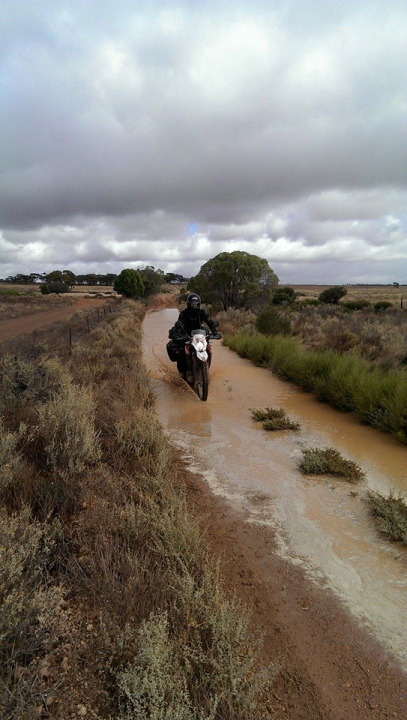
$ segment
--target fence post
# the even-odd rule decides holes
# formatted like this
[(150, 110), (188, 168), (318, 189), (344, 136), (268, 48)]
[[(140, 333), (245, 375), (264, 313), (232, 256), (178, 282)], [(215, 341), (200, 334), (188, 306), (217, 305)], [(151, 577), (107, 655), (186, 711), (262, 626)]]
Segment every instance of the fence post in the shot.
[(69, 328), (69, 343), (71, 349), (72, 347), (72, 330), (70, 326)]
[(403, 297), (401, 297), (400, 300), (400, 306), (402, 310), (403, 308)]

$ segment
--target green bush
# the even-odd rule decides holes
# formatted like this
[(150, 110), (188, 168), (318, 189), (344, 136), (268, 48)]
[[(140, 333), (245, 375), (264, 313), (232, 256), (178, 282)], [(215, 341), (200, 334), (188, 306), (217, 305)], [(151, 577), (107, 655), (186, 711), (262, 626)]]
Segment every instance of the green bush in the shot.
[(349, 310), (353, 310), (357, 311), (358, 310), (362, 310), (371, 307), (371, 303), (367, 300), (359, 299), (361, 300), (356, 300), (348, 301), (341, 303), (341, 306)]
[(40, 290), (41, 294), (46, 295), (50, 294), (50, 288), (48, 284), (47, 283), (43, 283), (42, 285), (41, 283)]
[(368, 493), (368, 500), (370, 504), (372, 514), (375, 518), (380, 531), (393, 541), (401, 542), (407, 545), (407, 507), (404, 496), (395, 496), (392, 492), (386, 497), (377, 492), (372, 491)]
[(386, 301), (378, 301), (373, 306), (376, 313), (380, 313), (385, 311), (388, 309), (393, 307), (393, 303)]
[(268, 431), (287, 430), (287, 429), (294, 430), (299, 430), (300, 426), (299, 424), (290, 420), (283, 408), (276, 409), (269, 407), (264, 410), (252, 410), (252, 418), (256, 421), (262, 422), (262, 428)]
[(265, 335), (274, 335), (278, 334), (285, 335), (289, 335), (291, 331), (291, 324), (288, 318), (283, 316), (272, 306), (268, 306), (261, 311), (256, 322), (256, 327), (259, 332)]
[(321, 292), (318, 299), (325, 304), (338, 304), (339, 300), (347, 294), (347, 290), (342, 286), (333, 286), (335, 287), (328, 288)]
[(121, 271), (119, 275), (114, 281), (114, 290), (127, 298), (136, 299), (142, 297), (144, 293), (144, 287), (142, 279), (139, 272), (133, 269), (129, 268)]
[(358, 465), (352, 461), (345, 459), (335, 448), (311, 448), (303, 450), (303, 458), (299, 465), (300, 470), (305, 474), (312, 475), (331, 475), (345, 478), (350, 482), (356, 482), (360, 480), (364, 477), (364, 473)]
[(293, 303), (295, 300), (296, 294), (293, 288), (286, 286), (288, 287), (280, 287), (275, 290), (273, 297), (273, 301), (272, 301), (274, 305), (284, 305)]
[[(43, 294), (47, 294), (51, 293), (56, 294), (62, 294), (70, 292), (70, 289), (68, 285), (62, 281), (53, 281), (55, 282), (50, 282), (41, 286), (41, 291)], [(48, 288), (48, 290), (43, 290), (43, 288)]]

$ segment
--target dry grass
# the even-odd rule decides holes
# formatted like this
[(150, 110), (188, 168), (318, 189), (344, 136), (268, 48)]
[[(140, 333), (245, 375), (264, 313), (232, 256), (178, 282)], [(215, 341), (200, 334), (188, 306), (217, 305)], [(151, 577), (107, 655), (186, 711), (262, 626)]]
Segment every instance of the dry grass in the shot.
[(14, 319), (47, 311), (51, 309), (56, 309), (73, 305), (76, 300), (69, 294), (59, 296), (55, 294), (44, 296), (38, 292), (32, 291), (19, 294), (17, 296), (0, 294), (0, 322)]
[[(400, 285), (398, 288), (391, 285), (345, 285), (347, 293), (342, 301), (367, 300), (373, 304), (380, 301), (385, 301), (392, 302), (395, 307), (400, 307), (400, 299), (404, 297), (404, 303), (407, 309), (407, 285)], [(299, 300), (310, 299), (317, 299), (322, 291), (333, 286), (327, 285), (292, 285), (291, 287), (296, 291)]]
[(344, 312), (341, 307), (329, 306), (308, 307), (297, 310), (294, 306), (290, 312), (290, 318), (292, 322), (292, 334), (302, 339), (303, 344), (307, 349), (330, 350), (341, 354), (355, 350), (363, 357), (377, 364), (385, 363), (395, 367), (402, 365), (407, 361), (407, 316), (405, 312), (394, 310), (379, 314), (370, 309), (352, 312)]
[[(51, 682), (38, 671), (43, 661), (55, 666), (53, 677), (57, 677), (58, 648), (61, 642), (55, 613), (63, 585), (70, 587), (70, 604), (82, 607), (77, 616), (71, 610), (70, 630), (72, 637), (83, 624), (82, 615), (97, 619), (98, 629), (91, 647), (79, 640), (70, 651), (69, 668), (63, 673), (64, 685), (53, 689), (53, 715), (60, 720), (77, 711), (77, 693), (85, 669), (88, 680), (86, 703), (99, 718), (178, 717), (225, 719), (267, 717), (262, 699), (273, 675), (271, 668), (261, 669), (258, 641), (251, 634), (245, 612), (223, 592), (216, 564), (207, 556), (200, 526), (188, 513), (183, 486), (173, 462), (172, 452), (152, 411), (152, 393), (141, 360), (140, 321), (144, 312), (142, 306), (123, 302), (121, 310), (74, 348), (69, 366), (56, 358), (3, 359), (0, 377), (3, 390), (0, 456), (1, 486), (0, 503), (6, 516), (26, 529), (10, 531), (4, 543), (3, 571), (18, 578), (14, 558), (26, 557), (23, 540), (26, 536), (35, 549), (20, 576), (41, 594), (38, 598), (25, 587), (19, 594), (0, 593), (0, 605), (6, 633), (14, 633), (14, 615), (5, 611), (9, 602), (16, 605), (16, 617), (31, 617), (24, 642), (36, 649), (35, 661), (28, 651), (22, 658), (23, 672), (14, 673), (17, 660), (7, 661), (3, 682), (7, 689), (7, 717), (19, 719), (28, 677), (31, 691), (26, 718), (35, 716), (35, 709), (51, 691)], [(42, 642), (36, 640), (39, 597), (43, 608)]]

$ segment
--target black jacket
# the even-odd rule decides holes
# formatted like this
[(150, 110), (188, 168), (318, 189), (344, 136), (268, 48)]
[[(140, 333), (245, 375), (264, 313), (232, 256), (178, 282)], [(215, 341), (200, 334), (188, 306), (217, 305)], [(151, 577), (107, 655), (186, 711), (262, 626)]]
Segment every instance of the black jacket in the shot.
[(170, 337), (173, 339), (178, 339), (184, 334), (190, 335), (192, 331), (201, 328), (203, 323), (207, 325), (212, 332), (216, 332), (216, 328), (206, 312), (203, 308), (192, 310), (187, 308), (180, 312), (177, 323), (170, 331)]

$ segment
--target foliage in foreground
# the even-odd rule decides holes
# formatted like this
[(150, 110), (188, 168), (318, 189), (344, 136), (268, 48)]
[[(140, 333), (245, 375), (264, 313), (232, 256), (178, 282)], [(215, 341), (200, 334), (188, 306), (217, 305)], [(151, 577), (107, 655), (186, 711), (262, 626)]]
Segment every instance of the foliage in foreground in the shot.
[(299, 465), (301, 472), (308, 475), (330, 475), (344, 478), (350, 482), (357, 482), (364, 478), (365, 474), (356, 463), (343, 457), (335, 448), (311, 448), (303, 450), (303, 458)]
[(300, 426), (299, 423), (292, 421), (287, 415), (283, 408), (276, 409), (269, 407), (264, 410), (252, 410), (252, 419), (259, 422), (262, 422), (263, 429), (270, 431), (284, 430), (288, 429), (293, 430), (299, 430)]
[(394, 541), (401, 542), (407, 545), (407, 505), (404, 497), (400, 495), (397, 496), (392, 492), (386, 497), (379, 493), (372, 491), (368, 493), (368, 499), (372, 513), (380, 530), (385, 536)]
[[(96, 616), (99, 629), (86, 657), (82, 634), (73, 637), (71, 663), (89, 671), (96, 656), (101, 670), (88, 683), (87, 694), (92, 711), (100, 718), (195, 718), (221, 720), (267, 718), (266, 697), (274, 671), (271, 667), (262, 668), (259, 640), (250, 632), (248, 617), (236, 601), (225, 594), (216, 565), (207, 553), (199, 524), (188, 512), (184, 489), (172, 459), (172, 452), (152, 411), (153, 397), (141, 358), (140, 305), (123, 302), (120, 315), (112, 316), (91, 334), (87, 343), (75, 346), (69, 368), (56, 358), (41, 358), (37, 363), (10, 357), (3, 359), (0, 372), (2, 425), (0, 448), (0, 504), (3, 519), (0, 558), (0, 632), (3, 646), (1, 680), (0, 713), (11, 720), (30, 720), (51, 690), (40, 670), (45, 657), (51, 663), (61, 643), (58, 627), (60, 601), (69, 586), (69, 597)], [(58, 666), (59, 686), (54, 689), (56, 718), (76, 711), (72, 691), (78, 678)], [(101, 686), (100, 696), (92, 695), (94, 682)]]
[(403, 370), (390, 372), (382, 368), (374, 366), (355, 353), (340, 355), (332, 351), (304, 351), (296, 338), (279, 336), (267, 337), (258, 333), (240, 331), (235, 336), (224, 335), (224, 342), (241, 356), (250, 358), (255, 364), (268, 367), (283, 379), (292, 381), (307, 390), (315, 393), (318, 399), (328, 402), (339, 410), (356, 412), (362, 422), (395, 435), (402, 443), (407, 443), (407, 375)]

